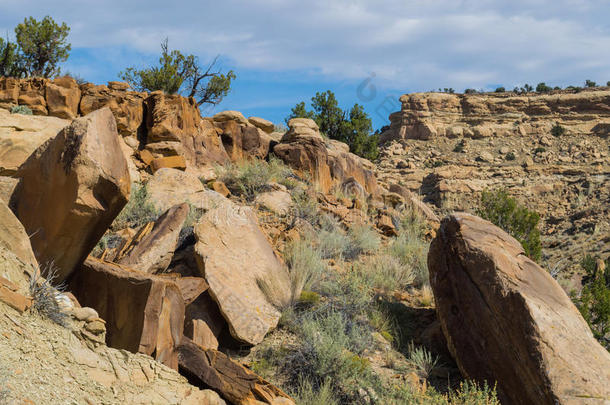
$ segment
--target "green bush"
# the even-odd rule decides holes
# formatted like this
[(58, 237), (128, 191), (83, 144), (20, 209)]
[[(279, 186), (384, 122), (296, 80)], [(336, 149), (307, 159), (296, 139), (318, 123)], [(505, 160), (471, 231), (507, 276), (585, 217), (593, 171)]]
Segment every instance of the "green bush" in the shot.
[(464, 151), (464, 147), (466, 146), (466, 141), (463, 139), (456, 144), (456, 145), (453, 150), (453, 152), (460, 153)]
[(19, 105), (17, 106), (13, 106), (10, 111), (13, 114), (32, 115), (33, 114), (32, 110), (28, 107), (24, 105)]
[(318, 201), (310, 195), (306, 190), (301, 189), (297, 189), (291, 193), (293, 204), (290, 213), (290, 219), (289, 228), (293, 228), (298, 225), (300, 221), (313, 225), (318, 222), (319, 215), (318, 208)]
[(423, 378), (428, 378), (434, 369), (438, 364), (439, 360), (438, 356), (435, 356), (423, 347), (416, 347), (412, 342), (409, 346), (409, 350), (408, 361), (416, 368), (419, 375)]
[(520, 242), (524, 249), (527, 256), (536, 261), (540, 261), (541, 257), (541, 250), (540, 233), (538, 229), (538, 225), (540, 218), (538, 213), (529, 210), (525, 207), (519, 205), (514, 198), (509, 197), (506, 190), (500, 190), (496, 191), (484, 191), (481, 196), (479, 208), (477, 210), (477, 215), (493, 223), (504, 230)]
[(298, 405), (339, 405), (339, 403), (335, 396), (330, 379), (325, 380), (316, 388), (310, 380), (305, 378), (301, 378), (297, 389), (293, 394), (293, 395)]
[(347, 235), (350, 241), (350, 244), (347, 248), (345, 255), (346, 258), (353, 260), (362, 254), (372, 252), (378, 249), (381, 243), (379, 234), (372, 228), (366, 225), (353, 225), (349, 230)]
[(505, 92), (505, 88), (503, 87), (497, 87), (495, 90), (496, 93), (503, 93)]
[(585, 87), (590, 88), (596, 87), (597, 86), (596, 82), (595, 82), (591, 80), (587, 79), (585, 82)]
[(111, 227), (114, 230), (120, 230), (128, 227), (135, 228), (157, 219), (160, 214), (151, 201), (148, 195), (146, 185), (145, 183), (141, 184), (135, 183), (132, 187), (129, 201), (114, 221)]
[(386, 253), (373, 256), (367, 260), (356, 264), (353, 270), (364, 283), (368, 287), (390, 292), (397, 290), (403, 290), (414, 282), (416, 278), (416, 273), (413, 267), (402, 263), (399, 259), (392, 255)]
[(583, 317), (589, 325), (594, 335), (606, 349), (610, 351), (610, 257), (604, 261), (605, 269), (599, 272), (596, 266), (596, 261), (592, 256), (588, 255), (582, 260), (581, 265), (586, 273), (583, 289), (580, 298), (577, 302), (578, 307)]
[(536, 92), (540, 93), (544, 93), (549, 92), (553, 89), (549, 86), (547, 86), (543, 81), (536, 86)]
[(475, 382), (464, 381), (460, 383), (460, 389), (455, 391), (450, 391), (447, 398), (448, 402), (453, 405), (500, 405), (500, 401), (498, 400), (495, 387), (491, 389), (486, 383), (480, 386)]
[(224, 183), (234, 195), (242, 195), (249, 201), (254, 199), (256, 195), (269, 189), (269, 183), (274, 182), (287, 186), (294, 187), (295, 176), (292, 170), (278, 159), (274, 158), (267, 162), (259, 159), (255, 159), (242, 162), (238, 164), (231, 164), (217, 168), (218, 179)]
[(533, 150), (534, 155), (535, 154), (543, 153), (547, 150), (543, 147), (538, 147)]
[(514, 161), (516, 158), (515, 153), (513, 152), (508, 152), (505, 157), (507, 161)]
[(389, 254), (398, 260), (401, 265), (409, 269), (413, 272), (413, 283), (417, 286), (427, 285), (429, 281), (428, 275), (427, 256), (429, 244), (413, 233), (403, 232), (388, 246)]
[(566, 129), (558, 123), (555, 123), (551, 130), (551, 134), (556, 137), (562, 136), (565, 135), (566, 131)]

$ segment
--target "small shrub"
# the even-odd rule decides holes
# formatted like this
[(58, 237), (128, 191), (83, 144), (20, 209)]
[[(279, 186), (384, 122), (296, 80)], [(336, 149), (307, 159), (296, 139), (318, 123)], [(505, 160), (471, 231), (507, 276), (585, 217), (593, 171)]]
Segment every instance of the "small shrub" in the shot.
[(428, 278), (427, 255), (429, 245), (417, 236), (407, 232), (403, 232), (392, 242), (388, 249), (391, 256), (395, 257), (399, 261), (401, 265), (409, 269), (414, 275), (413, 283), (417, 286), (428, 284)]
[(471, 88), (468, 88), (464, 90), (464, 94), (475, 94), (479, 92), (475, 89)]
[(353, 260), (363, 253), (369, 253), (378, 249), (381, 242), (380, 238), (377, 232), (369, 226), (365, 225), (353, 225), (348, 232), (348, 237), (351, 243), (348, 247), (345, 253), (346, 258)]
[(304, 190), (298, 189), (291, 194), (293, 203), (290, 213), (290, 219), (289, 228), (294, 228), (301, 221), (314, 225), (318, 220), (318, 202), (313, 198)]
[(315, 388), (314, 385), (309, 379), (301, 378), (296, 391), (293, 395), (298, 405), (339, 405), (338, 401), (335, 397), (332, 387), (331, 381), (328, 379), (325, 380)]
[(438, 356), (434, 356), (428, 351), (422, 347), (416, 347), (411, 343), (409, 346), (409, 350), (408, 361), (416, 368), (419, 375), (423, 378), (428, 378), (434, 369), (437, 365), (439, 360)]
[(116, 230), (120, 230), (128, 227), (135, 228), (155, 220), (159, 217), (159, 213), (149, 198), (145, 182), (144, 184), (133, 184), (129, 201), (114, 221), (112, 225), (111, 229)]
[(322, 229), (319, 230), (316, 238), (319, 245), (320, 252), (323, 259), (335, 259), (344, 258), (350, 247), (350, 239), (341, 228), (340, 223), (332, 217), (326, 215), (321, 218), (321, 222)]
[(32, 110), (28, 107), (24, 105), (20, 105), (16, 106), (13, 106), (10, 111), (13, 114), (32, 115), (34, 115), (33, 114)]
[(463, 139), (456, 144), (456, 145), (453, 150), (453, 152), (460, 153), (462, 153), (463, 152), (466, 145), (466, 141)]
[(106, 232), (98, 242), (94, 248), (91, 253), (95, 257), (100, 257), (106, 249), (112, 249), (118, 247), (121, 242), (123, 238), (116, 234), (111, 232)]
[(354, 267), (354, 271), (360, 272), (360, 277), (366, 279), (367, 283), (373, 288), (389, 292), (397, 290), (403, 290), (415, 281), (416, 275), (412, 266), (403, 264), (397, 257), (387, 254), (381, 254), (372, 257), (367, 261), (358, 264)]
[(543, 147), (538, 147), (533, 150), (534, 155), (535, 154), (543, 153), (547, 150)]
[(430, 286), (428, 285), (423, 285), (420, 291), (419, 302), (420, 305), (425, 307), (429, 307), (433, 305), (434, 301), (434, 297), (433, 292)]
[(272, 158), (269, 163), (259, 159), (255, 159), (242, 162), (238, 164), (232, 164), (222, 167), (217, 168), (218, 175), (218, 179), (224, 183), (234, 195), (242, 195), (249, 201), (253, 200), (258, 194), (269, 189), (269, 183), (274, 181), (284, 185), (288, 188), (294, 188), (298, 179), (290, 168), (285, 165), (277, 158)]
[(516, 158), (515, 153), (511, 151), (506, 154), (505, 159), (508, 161), (514, 161)]
[(464, 381), (460, 383), (460, 388), (455, 391), (450, 391), (447, 398), (448, 402), (453, 405), (500, 405), (500, 401), (498, 400), (495, 387), (491, 389), (485, 382), (481, 387), (475, 382)]
[(58, 276), (58, 269), (53, 264), (49, 264), (38, 272), (35, 272), (30, 279), (29, 292), (33, 300), (33, 308), (42, 316), (51, 320), (59, 325), (66, 326), (68, 321), (69, 317), (62, 309), (57, 300), (57, 296), (65, 287), (62, 283), (56, 286), (52, 285)]
[(610, 87), (610, 82), (609, 80), (606, 84), (607, 87)]
[(310, 307), (312, 307), (316, 305), (320, 302), (320, 294), (317, 293), (312, 291), (302, 291), (298, 300), (298, 303), (303, 306)]
[(543, 81), (536, 86), (536, 92), (540, 93), (544, 93), (549, 92), (553, 89), (549, 86), (547, 86)]
[(299, 240), (288, 244), (285, 251), (285, 258), (288, 266), (291, 283), (291, 297), (293, 302), (300, 298), (304, 289), (309, 290), (316, 284), (321, 275), (325, 271), (326, 266), (322, 260), (319, 250), (313, 247), (309, 241), (305, 240)]
[(515, 199), (511, 198), (505, 190), (499, 190), (494, 192), (490, 191), (484, 191), (481, 196), (480, 205), (477, 211), (477, 215), (488, 220), (503, 229), (521, 243), (527, 256), (536, 261), (540, 261), (541, 257), (541, 250), (540, 233), (538, 229), (538, 225), (540, 218), (538, 213), (529, 210), (525, 207), (518, 205)]
[(191, 244), (195, 242), (194, 235), (194, 226), (198, 223), (204, 212), (204, 210), (200, 208), (196, 207), (189, 203), (189, 211), (180, 231), (177, 245), (179, 249), (187, 245)]
[(596, 82), (595, 82), (591, 80), (587, 79), (585, 82), (585, 87), (589, 88), (593, 88), (597, 86)]
[(497, 87), (495, 90), (496, 93), (503, 93), (505, 92), (505, 88), (503, 87)]
[(597, 268), (596, 261), (592, 256), (588, 255), (581, 261), (581, 266), (587, 274), (583, 280), (584, 284), (580, 298), (576, 303), (583, 317), (587, 322), (597, 340), (610, 351), (610, 324), (610, 257), (605, 260), (605, 268), (602, 272)]
[(555, 123), (551, 130), (551, 134), (556, 137), (558, 137), (562, 136), (566, 134), (566, 129), (558, 123)]

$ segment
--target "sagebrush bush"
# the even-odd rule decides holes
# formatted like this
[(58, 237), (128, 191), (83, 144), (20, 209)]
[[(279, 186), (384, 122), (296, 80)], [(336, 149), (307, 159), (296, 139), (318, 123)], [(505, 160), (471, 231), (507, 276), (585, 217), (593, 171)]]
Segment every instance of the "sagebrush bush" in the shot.
[(345, 253), (345, 257), (352, 260), (364, 253), (369, 253), (377, 250), (380, 246), (381, 242), (379, 234), (370, 226), (362, 224), (360, 225), (353, 225), (348, 232), (348, 236), (350, 243)]
[(128, 202), (113, 222), (111, 229), (116, 230), (120, 230), (128, 227), (135, 228), (157, 219), (160, 214), (153, 204), (149, 197), (145, 183), (142, 184), (134, 183), (132, 187), (130, 197)]
[(58, 269), (51, 263), (46, 265), (39, 271), (35, 271), (30, 279), (29, 292), (33, 300), (33, 308), (41, 315), (62, 326), (66, 326), (68, 321), (69, 317), (63, 310), (57, 301), (57, 297), (65, 287), (63, 284), (53, 285), (58, 277)]
[(298, 386), (293, 395), (298, 405), (339, 405), (338, 401), (335, 397), (330, 379), (326, 379), (319, 387), (314, 387), (314, 384), (308, 378), (301, 378)]
[(24, 105), (16, 105), (18, 106), (13, 106), (10, 111), (13, 114), (32, 115), (34, 115), (33, 114), (32, 110), (28, 107)]
[(234, 195), (242, 195), (249, 201), (254, 199), (256, 195), (269, 189), (269, 183), (276, 182), (285, 186), (291, 189), (295, 187), (299, 179), (290, 168), (277, 158), (273, 158), (268, 162), (258, 159), (247, 160), (237, 164), (231, 164), (217, 168), (218, 180), (222, 181)]
[(413, 283), (417, 286), (429, 284), (427, 260), (427, 256), (429, 244), (425, 242), (419, 237), (410, 232), (400, 232), (398, 237), (394, 239), (388, 248), (389, 254), (397, 259), (403, 267), (410, 268), (414, 276)]
[(397, 257), (387, 253), (381, 253), (355, 265), (353, 271), (358, 273), (360, 278), (365, 279), (365, 283), (373, 288), (389, 292), (397, 290), (403, 290), (414, 282), (416, 275), (412, 266), (403, 264)]
[(416, 368), (419, 375), (423, 378), (428, 378), (434, 369), (438, 364), (439, 360), (438, 356), (435, 356), (423, 347), (420, 346), (416, 347), (412, 342), (409, 346), (409, 350), (408, 361)]
[(302, 221), (313, 226), (318, 222), (319, 214), (318, 202), (304, 189), (296, 189), (291, 194), (293, 204), (290, 211), (290, 219), (289, 228), (294, 228)]
[(558, 137), (562, 136), (566, 134), (566, 129), (558, 123), (555, 123), (551, 130), (551, 134), (556, 137)]
[(491, 388), (485, 383), (480, 386), (475, 382), (464, 381), (460, 383), (460, 388), (454, 391), (450, 391), (446, 398), (448, 403), (452, 405), (500, 405), (500, 402), (497, 397), (496, 387)]
[(339, 259), (344, 257), (350, 246), (350, 240), (338, 221), (329, 215), (325, 215), (320, 218), (321, 227), (316, 236), (322, 258), (327, 259)]
[(517, 201), (509, 196), (506, 190), (499, 190), (495, 191), (485, 191), (481, 194), (480, 204), (476, 212), (479, 216), (491, 222), (504, 230), (520, 242), (527, 256), (536, 261), (539, 262), (541, 258), (541, 249), (540, 232), (538, 228), (540, 217), (538, 213), (529, 210), (525, 207), (518, 204)]

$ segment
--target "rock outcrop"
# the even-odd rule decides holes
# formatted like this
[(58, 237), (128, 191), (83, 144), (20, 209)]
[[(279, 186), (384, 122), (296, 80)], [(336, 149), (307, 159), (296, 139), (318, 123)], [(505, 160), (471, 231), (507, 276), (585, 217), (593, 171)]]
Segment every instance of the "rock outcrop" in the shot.
[(171, 278), (149, 275), (116, 264), (88, 258), (71, 281), (70, 287), (81, 304), (94, 308), (106, 322), (107, 343), (112, 347), (149, 355), (167, 366), (177, 370), (178, 364), (176, 349), (182, 338), (185, 309), (185, 304), (179, 287)]
[(261, 289), (261, 283), (267, 283), (267, 294), (271, 294), (283, 302), (289, 296), (290, 286), (287, 270), (276, 256), (265, 236), (260, 229), (255, 212), (249, 207), (239, 207), (227, 199), (204, 214), (194, 229), (196, 239), (195, 250), (199, 270), (210, 286), (209, 291), (229, 325), (232, 336), (240, 341), (253, 345), (261, 342), (268, 331), (276, 326), (281, 313), (269, 302), (274, 299), (265, 294)]
[(311, 175), (313, 181), (317, 182), (323, 191), (327, 192), (348, 178), (352, 178), (359, 182), (369, 194), (377, 194), (377, 184), (372, 163), (349, 152), (349, 147), (341, 142), (330, 140), (325, 140), (319, 132), (319, 128), (313, 120), (302, 118), (296, 118), (289, 121), (289, 131), (284, 135), (279, 143), (273, 147), (273, 153), (292, 168)]
[(539, 136), (549, 134), (552, 127), (558, 122), (570, 133), (608, 136), (610, 132), (610, 88), (600, 91), (582, 91), (578, 92), (560, 91), (549, 94), (532, 94), (518, 95), (510, 93), (462, 94), (427, 93), (406, 94), (399, 98), (402, 106), (400, 111), (390, 115), (390, 129), (380, 136), (383, 142), (399, 139), (428, 139), (439, 136), (454, 138), (462, 137), (473, 138), (484, 138), (498, 136)]
[(15, 176), (20, 179), (11, 199), (11, 207), (28, 232), (36, 258), (41, 265), (53, 265), (58, 268), (59, 281), (64, 280), (77, 269), (127, 202), (130, 189), (130, 180), (126, 161), (121, 151), (114, 118), (110, 110), (105, 108), (75, 120), (54, 138), (50, 139), (38, 148), (19, 169)]
[(433, 240), (428, 257), (430, 280), (434, 293), (437, 311), (449, 348), (465, 377), (497, 384), (500, 393), (507, 404), (602, 404), (610, 401), (610, 354), (594, 339), (586, 323), (572, 302), (550, 274), (526, 257), (520, 243), (492, 224), (472, 215), (456, 213), (443, 220), (437, 237)]

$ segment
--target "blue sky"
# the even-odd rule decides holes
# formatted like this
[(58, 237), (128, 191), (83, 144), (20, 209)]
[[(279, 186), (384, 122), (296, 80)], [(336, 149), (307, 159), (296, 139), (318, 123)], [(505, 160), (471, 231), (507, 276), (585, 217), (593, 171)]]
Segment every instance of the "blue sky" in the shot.
[(0, 33), (11, 35), (15, 26), (29, 15), (39, 18), (49, 15), (71, 27), (72, 55), (62, 68), (95, 83), (116, 80), (118, 72), (128, 66), (143, 67), (157, 60), (161, 41), (168, 36), (172, 48), (195, 54), (205, 61), (220, 53), (223, 68), (234, 70), (238, 76), (231, 93), (220, 106), (203, 112), (208, 115), (226, 109), (241, 110), (246, 116), (255, 115), (280, 123), (298, 101), (308, 101), (316, 91), (333, 90), (345, 109), (356, 103), (363, 104), (377, 128), (387, 123), (388, 112), (399, 109), (397, 98), (403, 93), (434, 90), (440, 87), (492, 89), (499, 85), (509, 88), (526, 83), (535, 84), (543, 81), (552, 86), (581, 85), (586, 78), (605, 84), (610, 78), (610, 2), (606, 0), (472, 0), (363, 0), (303, 1), (281, 0), (215, 1), (199, 0), (169, 1), (111, 0), (0, 0)]

